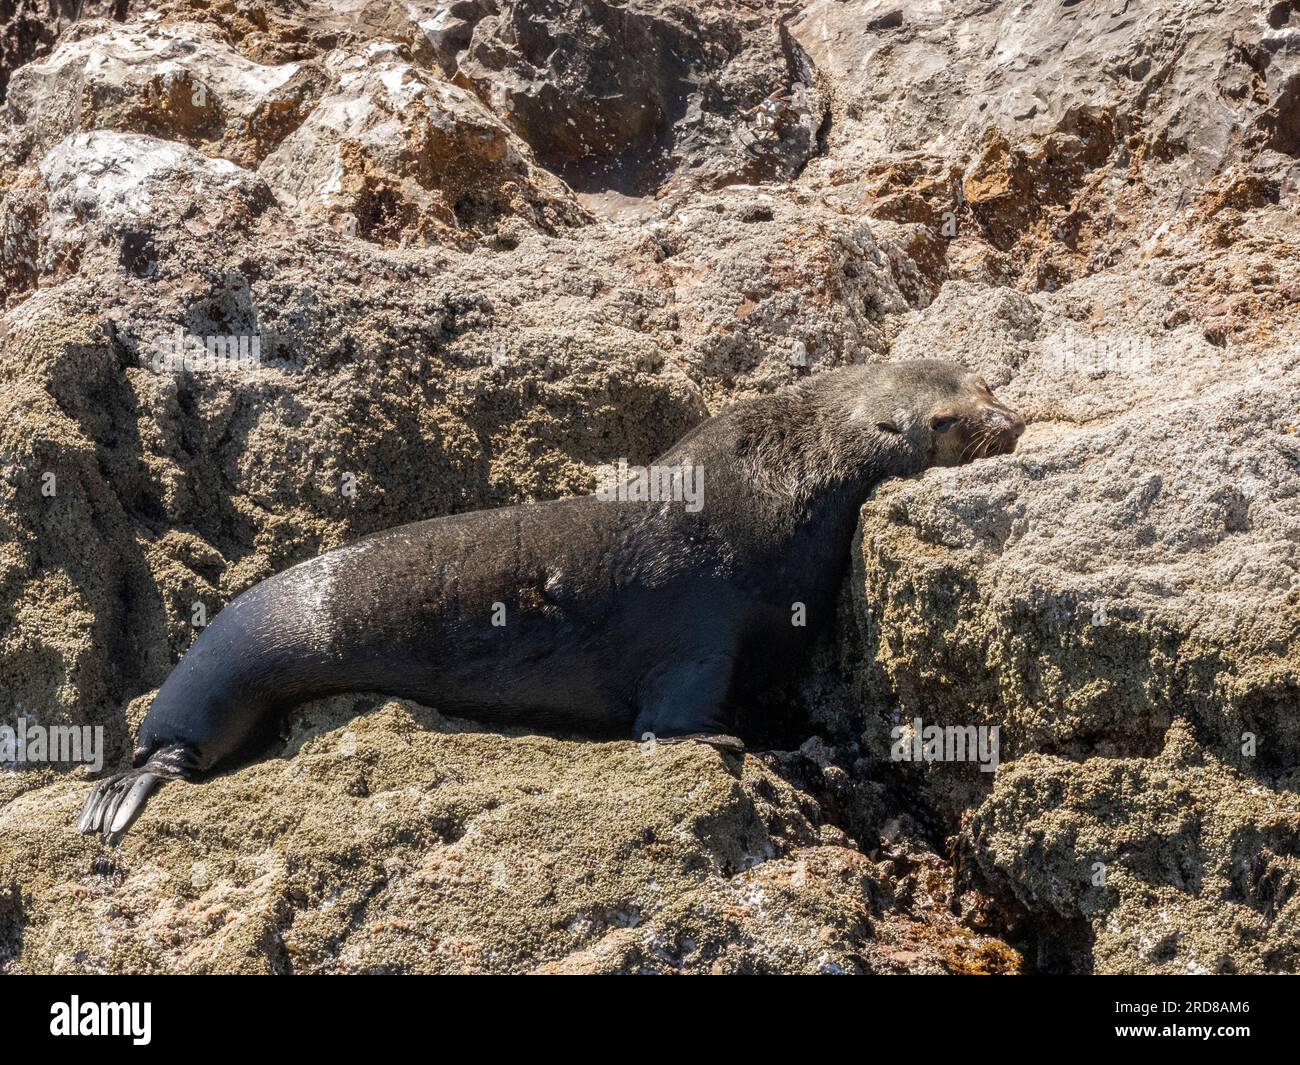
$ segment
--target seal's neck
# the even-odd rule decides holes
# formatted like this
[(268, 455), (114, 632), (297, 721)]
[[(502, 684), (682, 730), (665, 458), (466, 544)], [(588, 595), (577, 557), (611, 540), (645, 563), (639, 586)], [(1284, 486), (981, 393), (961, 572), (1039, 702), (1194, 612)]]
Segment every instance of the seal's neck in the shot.
[(764, 412), (747, 412), (739, 418), (735, 451), (739, 472), (753, 490), (777, 510), (806, 515), (816, 510), (824, 520), (843, 509), (854, 516), (874, 486), (888, 475), (911, 472), (903, 453), (906, 443), (878, 430), (873, 416), (822, 397), (810, 389), (767, 398)]

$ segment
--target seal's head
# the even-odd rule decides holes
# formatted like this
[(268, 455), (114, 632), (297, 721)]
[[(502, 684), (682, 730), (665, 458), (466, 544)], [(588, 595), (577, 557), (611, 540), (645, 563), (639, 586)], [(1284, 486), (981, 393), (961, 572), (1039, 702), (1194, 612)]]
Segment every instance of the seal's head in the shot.
[(908, 397), (907, 409), (897, 419), (883, 419), (876, 427), (885, 432), (905, 432), (927, 450), (925, 466), (957, 466), (980, 458), (1011, 453), (1025, 428), (1024, 420), (1015, 412), (997, 400), (983, 378), (959, 365), (938, 360), (918, 360), (893, 364), (889, 367), (894, 388)]
[[(1011, 453), (1024, 429), (1022, 418), (994, 398), (985, 381), (962, 366), (939, 359), (861, 364), (814, 375), (796, 385), (761, 398), (737, 404), (723, 416), (730, 455), (720, 457), (721, 462), (737, 459), (746, 490), (805, 507), (812, 499), (850, 487), (848, 496), (860, 499), (886, 477), (912, 476), (932, 466), (955, 466), (984, 457)], [(699, 460), (702, 442), (698, 432), (689, 434), (659, 462)]]

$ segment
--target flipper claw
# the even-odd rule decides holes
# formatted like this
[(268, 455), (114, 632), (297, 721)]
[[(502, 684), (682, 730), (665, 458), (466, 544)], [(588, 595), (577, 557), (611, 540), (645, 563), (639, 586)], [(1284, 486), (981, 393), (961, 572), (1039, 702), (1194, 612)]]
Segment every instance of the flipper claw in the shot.
[(97, 783), (90, 793), (77, 824), (78, 831), (86, 835), (101, 830), (105, 840), (110, 841), (129, 826), (149, 795), (166, 776), (147, 766), (103, 779)]
[(102, 807), (102, 812), (98, 817), (104, 838), (107, 842), (110, 837), (110, 825), (125, 793), (125, 787), (132, 778), (124, 774), (113, 782), (109, 789)]
[(106, 842), (114, 842), (130, 825), (143, 807), (148, 796), (163, 782), (169, 779), (184, 779), (192, 776), (193, 756), (191, 750), (181, 744), (156, 751), (143, 765), (102, 779), (92, 788), (77, 823), (77, 830), (84, 834), (101, 832)]
[(124, 796), (113, 817), (112, 823), (107, 828), (108, 833), (115, 835), (125, 830), (142, 807), (145, 800), (163, 778), (153, 772), (142, 772)]
[(100, 797), (100, 785), (98, 784), (90, 791), (77, 825), (78, 831), (84, 834), (93, 831), (93, 816)]

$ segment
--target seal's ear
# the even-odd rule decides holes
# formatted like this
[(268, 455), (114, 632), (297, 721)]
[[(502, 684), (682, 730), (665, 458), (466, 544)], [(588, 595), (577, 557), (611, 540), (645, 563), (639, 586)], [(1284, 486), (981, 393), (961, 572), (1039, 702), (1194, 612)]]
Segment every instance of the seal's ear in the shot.
[(879, 432), (896, 437), (907, 437), (911, 432), (916, 420), (915, 416), (905, 408), (899, 407), (891, 411), (886, 408), (884, 404), (871, 404), (863, 403), (856, 407), (851, 416), (855, 420), (874, 426)]
[(905, 436), (911, 429), (916, 419), (908, 410), (899, 408), (895, 410), (891, 415), (883, 417), (877, 415), (876, 428), (881, 431), (892, 435)]

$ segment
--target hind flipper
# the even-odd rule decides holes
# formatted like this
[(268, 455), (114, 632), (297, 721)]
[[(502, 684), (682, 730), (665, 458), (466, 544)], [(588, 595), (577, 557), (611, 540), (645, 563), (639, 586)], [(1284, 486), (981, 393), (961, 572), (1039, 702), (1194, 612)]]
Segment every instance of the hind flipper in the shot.
[(112, 842), (129, 827), (151, 793), (163, 782), (170, 779), (190, 779), (193, 775), (194, 756), (191, 749), (182, 744), (156, 750), (142, 766), (100, 780), (91, 791), (78, 822), (78, 831), (84, 834), (101, 831), (106, 842)]

